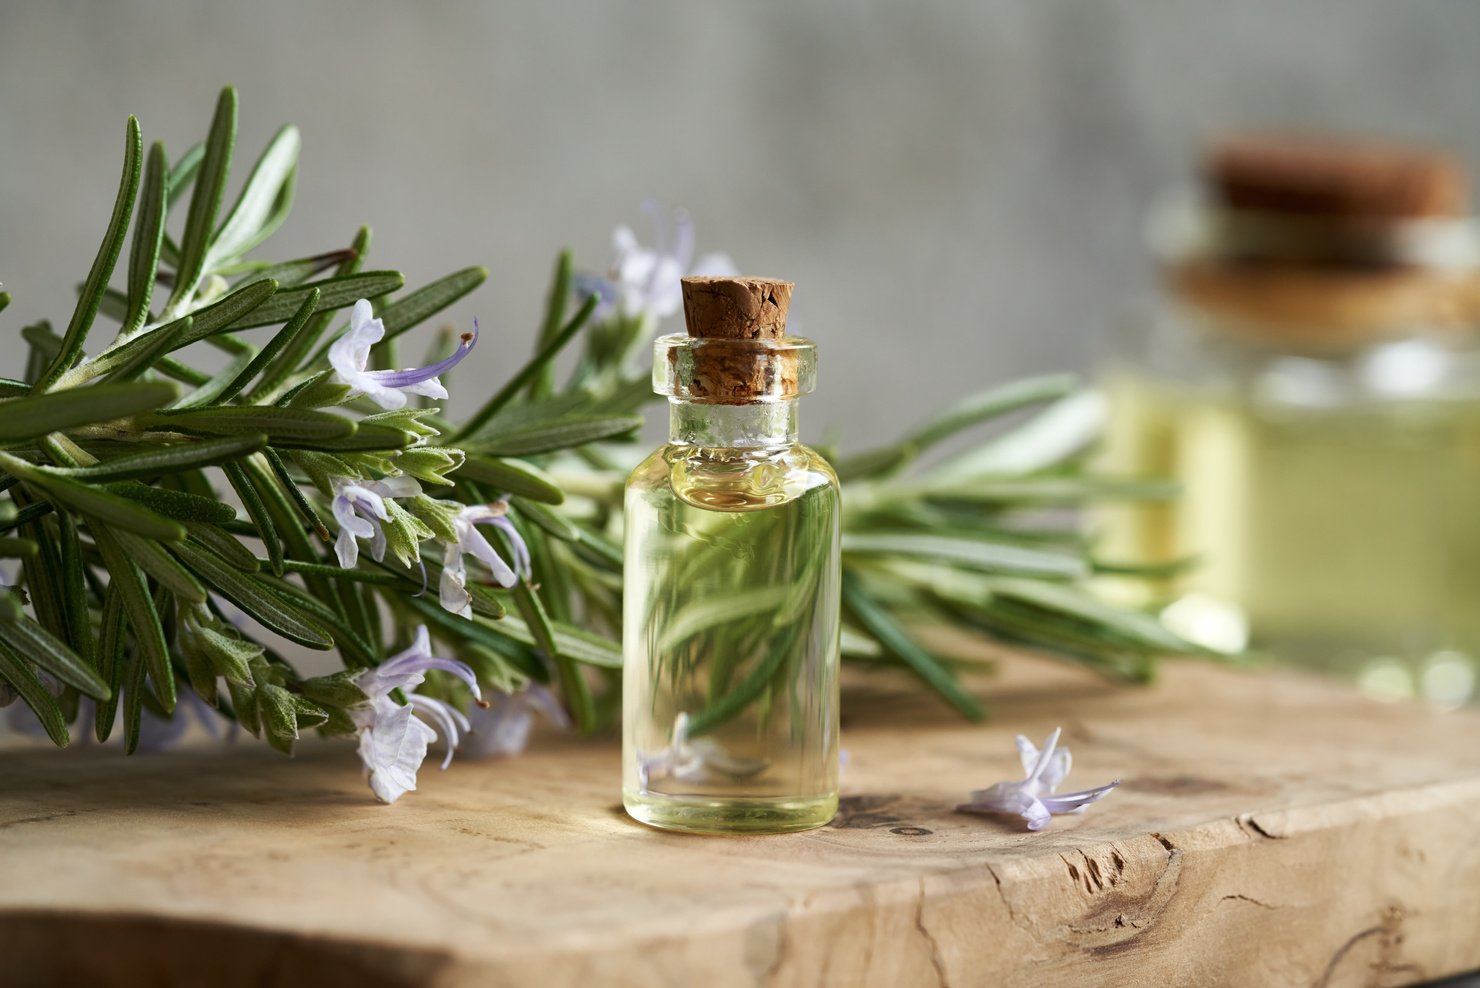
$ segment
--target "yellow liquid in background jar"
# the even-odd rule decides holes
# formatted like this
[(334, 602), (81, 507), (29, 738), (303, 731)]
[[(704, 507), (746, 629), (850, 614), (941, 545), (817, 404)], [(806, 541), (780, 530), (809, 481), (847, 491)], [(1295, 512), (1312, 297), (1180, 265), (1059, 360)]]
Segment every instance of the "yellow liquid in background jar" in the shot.
[(1157, 561), (1196, 555), (1202, 564), (1164, 589), (1171, 595), (1196, 592), (1237, 608), (1247, 620), (1253, 646), (1285, 659), (1355, 673), (1374, 661), (1396, 660), (1417, 670), (1430, 657), (1456, 652), (1470, 664), (1480, 651), (1480, 403), (1472, 401), (1392, 401), (1336, 407), (1302, 407), (1213, 394), (1120, 368), (1105, 380), (1112, 409), (1104, 465), (1115, 472), (1170, 478), (1184, 485), (1178, 502), (1104, 509), (1104, 558)]
[(668, 445), (648, 457), (629, 479), (626, 498), (627, 559), (624, 588), (624, 804), (635, 818), (662, 828), (712, 833), (779, 832), (815, 828), (833, 819), (838, 799), (839, 499), (833, 470), (818, 455), (799, 445), (738, 450)]

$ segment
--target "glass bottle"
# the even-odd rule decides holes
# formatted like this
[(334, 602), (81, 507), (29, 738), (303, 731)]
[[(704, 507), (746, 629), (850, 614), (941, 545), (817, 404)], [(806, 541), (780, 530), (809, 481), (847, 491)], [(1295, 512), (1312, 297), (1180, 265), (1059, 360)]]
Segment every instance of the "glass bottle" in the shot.
[(1480, 351), (1474, 334), (1480, 306), (1480, 260), (1473, 224), (1462, 214), (1465, 179), (1459, 167), (1441, 154), (1279, 137), (1231, 139), (1209, 157), (1204, 194), (1173, 202), (1155, 216), (1152, 231), (1170, 297), (1141, 324), (1103, 377), (1112, 412), (1105, 457), (1116, 472), (1175, 479), (1183, 489), (1177, 501), (1109, 509), (1101, 552), (1108, 559), (1167, 563), (1190, 559), (1191, 569), (1164, 584), (1168, 622), (1208, 645), (1251, 645), (1284, 658), (1369, 676), (1398, 694), (1424, 691), (1443, 702), (1461, 701), (1474, 683), (1473, 657), (1480, 653)]
[(776, 833), (814, 828), (830, 821), (836, 812), (838, 789), (838, 675), (840, 616), (839, 488), (834, 472), (822, 457), (797, 441), (797, 398), (814, 387), (815, 349), (810, 340), (784, 336), (791, 283), (758, 279), (690, 278), (683, 285), (688, 334), (662, 337), (655, 344), (654, 387), (670, 401), (670, 438), (629, 477), (625, 498), (623, 799), (632, 817), (660, 828), (705, 833)]

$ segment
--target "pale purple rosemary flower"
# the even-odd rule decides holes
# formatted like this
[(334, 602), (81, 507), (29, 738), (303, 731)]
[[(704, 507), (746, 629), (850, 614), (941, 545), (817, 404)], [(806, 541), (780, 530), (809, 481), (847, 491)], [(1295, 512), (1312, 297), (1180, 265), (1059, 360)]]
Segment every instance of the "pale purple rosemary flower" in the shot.
[[(422, 714), (440, 727), (447, 751), (441, 767), (446, 768), (468, 723), (464, 715), (446, 702), (414, 694), (414, 688), (424, 682), (427, 670), (445, 671), (464, 681), (479, 702), (482, 694), (472, 669), (461, 661), (433, 656), (426, 626), (419, 626), (410, 647), (379, 665), (356, 674), (352, 679), (368, 699), (349, 711), (359, 733), (359, 751), (372, 792), (382, 801), (391, 804), (406, 792), (416, 789), (416, 773), (425, 758), (429, 744), (438, 738), (437, 731), (416, 715)], [(400, 705), (389, 694), (399, 688), (409, 701)]]
[(647, 791), (651, 780), (668, 777), (684, 781), (691, 780), (702, 774), (703, 759), (690, 749), (687, 737), (688, 713), (682, 712), (677, 715), (671, 731), (669, 745), (650, 755), (639, 752), (637, 768), (639, 790)]
[(1071, 769), (1070, 749), (1057, 747), (1062, 728), (1057, 728), (1048, 738), (1041, 753), (1023, 734), (1016, 737), (1016, 744), (1026, 777), (1020, 781), (1003, 781), (983, 790), (972, 791), (969, 802), (957, 806), (957, 812), (1021, 815), (1027, 822), (1027, 829), (1037, 831), (1047, 825), (1053, 814), (1081, 813), (1089, 804), (1100, 800), (1120, 784), (1118, 779), (1099, 787), (1055, 796), (1054, 791)]
[(414, 478), (403, 476), (382, 480), (359, 480), (341, 477), (331, 478), (334, 492), (331, 508), (339, 527), (335, 548), (341, 566), (346, 569), (353, 568), (358, 561), (359, 539), (371, 539), (370, 553), (377, 562), (383, 559), (386, 547), (386, 538), (381, 524), (391, 519), (384, 499), (410, 497), (421, 493), (420, 484)]
[[(529, 553), (524, 541), (506, 515), (508, 509), (506, 502), (496, 501), (491, 504), (464, 506), (453, 519), (456, 541), (446, 543), (442, 573), (439, 585), (439, 598), (443, 608), (466, 617), (471, 615), (471, 597), (466, 588), (467, 579), (466, 556), (471, 555), (488, 569), (494, 581), (504, 587), (513, 587), (521, 575), (528, 579), (531, 565)], [(491, 524), (505, 532), (513, 548), (514, 566), (510, 566), (478, 528), (479, 524)]]
[(329, 359), (338, 381), (365, 395), (386, 410), (395, 410), (405, 407), (408, 393), (442, 400), (449, 395), (439, 380), (439, 375), (451, 369), (469, 353), (478, 339), (478, 325), (475, 319), (473, 332), (463, 334), (456, 350), (443, 360), (425, 367), (397, 370), (367, 370), (371, 348), (383, 339), (385, 330), (382, 320), (373, 317), (373, 310), (369, 300), (361, 299), (353, 307), (350, 326), (330, 347)]
[(486, 707), (473, 708), (468, 718), (471, 726), (464, 743), (466, 755), (485, 757), (504, 757), (518, 754), (524, 750), (533, 726), (535, 714), (540, 714), (549, 722), (562, 729), (570, 728), (569, 716), (554, 694), (542, 685), (534, 684), (516, 693), (496, 693)]
[(763, 761), (734, 756), (712, 738), (688, 739), (689, 714), (682, 712), (674, 720), (669, 745), (650, 755), (639, 753), (637, 769), (639, 789), (647, 792), (650, 782), (669, 777), (679, 782), (694, 783), (719, 778), (734, 780), (752, 777), (765, 770), (767, 766)]
[(577, 285), (588, 294), (597, 294), (602, 299), (592, 318), (602, 321), (618, 311), (627, 318), (650, 317), (655, 320), (673, 315), (682, 308), (681, 279), (686, 276), (727, 276), (739, 273), (727, 254), (711, 253), (694, 260), (694, 227), (686, 210), (675, 209), (669, 218), (656, 203), (648, 201), (641, 208), (653, 219), (654, 245), (651, 249), (641, 246), (631, 228), (622, 225), (613, 232), (613, 256), (609, 280), (583, 279)]

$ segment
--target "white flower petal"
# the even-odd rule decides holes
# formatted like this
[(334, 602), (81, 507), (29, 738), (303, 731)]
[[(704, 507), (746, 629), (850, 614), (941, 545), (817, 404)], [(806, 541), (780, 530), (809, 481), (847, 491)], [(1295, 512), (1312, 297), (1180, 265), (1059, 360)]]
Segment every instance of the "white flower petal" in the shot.
[(465, 588), (466, 574), (463, 554), (458, 544), (449, 544), (444, 555), (444, 563), (439, 583), (439, 598), (441, 606), (447, 611), (471, 618), (471, 596)]
[(1056, 750), (1043, 771), (1039, 777), (1039, 781), (1044, 791), (1052, 793), (1069, 773), (1073, 762), (1068, 748), (1062, 747)]
[(341, 526), (335, 544), (336, 555), (342, 568), (351, 569), (357, 565), (358, 555), (358, 543), (354, 535), (347, 527)]
[(517, 576), (512, 569), (501, 557), (497, 551), (482, 533), (470, 525), (467, 535), (460, 538), (459, 544), (463, 551), (472, 555), (488, 568), (494, 580), (504, 587), (512, 587), (517, 581)]
[[(373, 307), (369, 300), (363, 298), (356, 301), (351, 311), (351, 322), (349, 335), (357, 337), (362, 334), (375, 332), (374, 323), (379, 322), (373, 318)], [(369, 339), (370, 343), (378, 342), (383, 334), (383, 324), (379, 329), (379, 334)]]
[(360, 737), (359, 753), (365, 765), (369, 783), (376, 796), (386, 803), (394, 803), (403, 793), (416, 789), (416, 773), (425, 758), (429, 742), (436, 737), (430, 728), (415, 718), (411, 707), (396, 704), (386, 697), (373, 702), (380, 706), (391, 708), (378, 713), (373, 727), (363, 730)]
[(418, 712), (430, 718), (435, 726), (440, 729), (446, 752), (440, 767), (444, 770), (448, 767), (459, 744), (460, 730), (466, 732), (469, 728), (467, 720), (459, 711), (447, 704), (432, 698), (413, 694), (408, 697), (408, 704)]
[(400, 393), (418, 395), (438, 399), (448, 399), (449, 394), (437, 376), (424, 381), (404, 386), (398, 389)]
[(408, 400), (404, 390), (383, 385), (371, 378), (364, 377), (358, 382), (351, 382), (355, 388), (373, 401), (383, 409), (389, 411), (399, 410), (405, 407)]
[(357, 538), (368, 538), (373, 535), (377, 527), (375, 523), (356, 514), (351, 514), (339, 521), (342, 532), (346, 532)]
[(1018, 752), (1023, 771), (1025, 775), (1031, 774), (1039, 758), (1039, 751), (1032, 741), (1024, 735), (1018, 734), (1015, 739), (1016, 748)]

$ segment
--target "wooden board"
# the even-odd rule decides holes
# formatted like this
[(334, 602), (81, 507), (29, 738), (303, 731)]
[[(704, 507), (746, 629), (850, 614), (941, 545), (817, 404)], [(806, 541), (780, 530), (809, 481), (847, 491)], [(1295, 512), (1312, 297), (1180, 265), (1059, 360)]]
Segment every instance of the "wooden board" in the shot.
[[(884, 674), (852, 684), (846, 703), (844, 809), (831, 828), (787, 837), (707, 838), (662, 834), (629, 821), (618, 806), (618, 753), (613, 741), (542, 738), (524, 758), (424, 769), (421, 789), (390, 808), (371, 802), (348, 744), (317, 744), (289, 762), (255, 745), (124, 758), (112, 751), (0, 754), (0, 981), (8, 985), (314, 984), (751, 986), (872, 985), (1398, 985), (1480, 967), (1480, 717), (1369, 703), (1343, 688), (1286, 674), (1246, 674), (1194, 663), (1171, 664), (1154, 689), (1117, 689), (1043, 660), (1011, 659), (986, 687), (995, 720), (975, 728)], [(1088, 786), (1119, 775), (1123, 788), (1082, 817), (1056, 818), (1050, 830), (1030, 835), (1018, 822), (953, 814), (965, 791), (1017, 774), (1012, 734), (1041, 737), (1059, 723), (1076, 759), (1070, 782)]]

